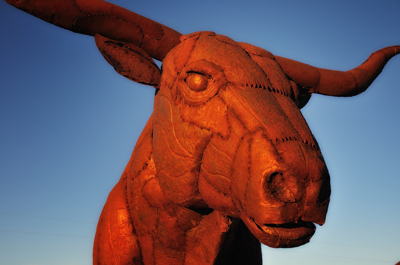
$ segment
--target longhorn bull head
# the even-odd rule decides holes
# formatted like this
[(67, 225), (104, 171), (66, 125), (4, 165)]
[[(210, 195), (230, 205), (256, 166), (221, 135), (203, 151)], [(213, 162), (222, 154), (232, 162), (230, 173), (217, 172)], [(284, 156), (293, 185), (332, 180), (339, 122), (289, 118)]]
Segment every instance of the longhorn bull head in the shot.
[[(355, 69), (345, 72), (322, 69), (274, 55), (267, 51), (249, 44), (237, 42), (227, 37), (210, 32), (201, 32), (185, 35), (120, 7), (99, 0), (85, 1), (37, 1), (6, 0), (12, 5), (44, 20), (72, 31), (94, 36), (97, 46), (104, 57), (120, 74), (134, 81), (155, 87), (156, 93), (153, 114), (141, 135), (121, 179), (111, 192), (101, 215), (94, 244), (93, 264), (235, 264), (248, 263), (261, 264), (260, 242), (271, 247), (294, 247), (307, 243), (315, 232), (315, 224), (324, 224), (330, 196), (329, 174), (317, 143), (300, 112), (313, 93), (335, 96), (353, 96), (365, 91), (381, 71), (388, 60), (400, 52), (400, 46), (387, 47), (372, 54), (368, 60)], [(163, 71), (159, 69), (152, 58), (163, 61)]]

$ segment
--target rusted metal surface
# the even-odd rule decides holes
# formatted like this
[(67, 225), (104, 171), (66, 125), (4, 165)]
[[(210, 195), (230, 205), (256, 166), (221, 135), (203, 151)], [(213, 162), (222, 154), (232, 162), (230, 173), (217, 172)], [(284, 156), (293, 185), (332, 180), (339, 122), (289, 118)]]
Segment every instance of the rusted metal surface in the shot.
[[(94, 36), (97, 46), (104, 57), (120, 74), (136, 82), (156, 87), (154, 111), (135, 147), (131, 159), (118, 183), (111, 192), (99, 220), (94, 246), (93, 264), (227, 264), (262, 264), (260, 242), (271, 247), (294, 247), (307, 243), (315, 232), (315, 224), (324, 224), (330, 198), (330, 183), (329, 174), (319, 147), (300, 111), (314, 93), (336, 96), (351, 96), (364, 92), (381, 71), (388, 60), (400, 52), (400, 46), (393, 46), (377, 51), (364, 63), (355, 69), (345, 72), (322, 69), (274, 55), (267, 51), (249, 44), (236, 42), (228, 37), (210, 32), (200, 32), (183, 35), (167, 27), (122, 8), (103, 1), (9, 1), (9, 3), (44, 20), (69, 30)], [(159, 69), (152, 59), (162, 60), (163, 70)]]

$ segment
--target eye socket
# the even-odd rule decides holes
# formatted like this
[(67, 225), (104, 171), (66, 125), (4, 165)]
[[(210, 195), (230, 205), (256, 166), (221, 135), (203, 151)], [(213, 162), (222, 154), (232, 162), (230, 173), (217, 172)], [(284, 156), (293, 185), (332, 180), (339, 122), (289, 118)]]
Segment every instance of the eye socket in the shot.
[(194, 72), (190, 72), (185, 79), (185, 82), (190, 89), (197, 92), (204, 91), (208, 86), (209, 79), (208, 76), (205, 75), (200, 73)]

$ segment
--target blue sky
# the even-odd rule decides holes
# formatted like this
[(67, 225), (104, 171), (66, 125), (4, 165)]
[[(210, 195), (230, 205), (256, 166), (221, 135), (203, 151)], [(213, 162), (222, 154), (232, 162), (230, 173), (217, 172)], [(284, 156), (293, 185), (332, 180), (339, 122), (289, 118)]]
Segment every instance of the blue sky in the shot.
[[(119, 178), (128, 160), (138, 137), (152, 111), (154, 89), (134, 83), (118, 75), (102, 58), (91, 37), (75, 34), (43, 22), (0, 1), (0, 124), (0, 264), (17, 265), (91, 265), (92, 246), (97, 221), (108, 194)], [(352, 98), (337, 98), (314, 95), (302, 112), (321, 147), (332, 178), (332, 196), (326, 224), (318, 229), (310, 244), (294, 249), (274, 249), (263, 247), (264, 264), (329, 265), (355, 264), (371, 265), (394, 264), (400, 260), (400, 180), (399, 176), (400, 142), (399, 134), (400, 118), (400, 56), (393, 58), (367, 92)], [(400, 0), (362, 1), (347, 0), (327, 1), (296, 0), (282, 1), (225, 1), (205, 0), (196, 2), (179, 0), (126, 1), (116, 0), (112, 2), (162, 23), (184, 34), (202, 30), (210, 30), (230, 37), (237, 41), (248, 42), (268, 50), (275, 54), (320, 67), (338, 70), (348, 70), (362, 63), (374, 51), (389, 45), (400, 45)]]

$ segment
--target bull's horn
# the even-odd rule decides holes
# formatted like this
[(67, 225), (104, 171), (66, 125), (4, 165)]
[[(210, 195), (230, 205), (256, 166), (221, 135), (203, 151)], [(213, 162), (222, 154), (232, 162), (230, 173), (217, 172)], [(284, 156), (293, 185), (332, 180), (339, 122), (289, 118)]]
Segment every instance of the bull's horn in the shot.
[(285, 58), (276, 56), (277, 60), (285, 72), (296, 84), (312, 93), (316, 93), (333, 96), (351, 96), (359, 94), (366, 90), (369, 86), (380, 73), (388, 61), (395, 55), (400, 53), (400, 46), (392, 46), (374, 52), (363, 64), (351, 70), (344, 72), (318, 68), (292, 60)]
[(93, 0), (89, 1), (83, 0), (14, 0), (5, 0), (10, 4), (45, 21), (75, 32), (91, 35), (98, 34), (114, 40), (131, 43), (146, 51), (151, 57), (161, 61), (165, 56), (179, 41), (181, 34), (176, 31), (144, 17), (120, 7), (101, 0)]

